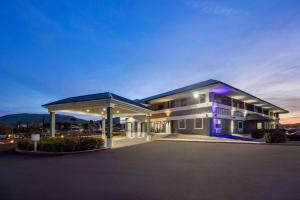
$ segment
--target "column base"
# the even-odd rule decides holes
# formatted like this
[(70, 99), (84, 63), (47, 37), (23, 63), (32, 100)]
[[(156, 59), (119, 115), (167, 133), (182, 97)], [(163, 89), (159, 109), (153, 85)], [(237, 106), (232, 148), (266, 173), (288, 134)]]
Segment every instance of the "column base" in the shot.
[(146, 141), (151, 141), (152, 140), (152, 136), (151, 135), (147, 135), (146, 137)]
[(113, 139), (111, 138), (107, 138), (107, 143), (106, 147), (108, 148), (112, 148), (113, 146)]

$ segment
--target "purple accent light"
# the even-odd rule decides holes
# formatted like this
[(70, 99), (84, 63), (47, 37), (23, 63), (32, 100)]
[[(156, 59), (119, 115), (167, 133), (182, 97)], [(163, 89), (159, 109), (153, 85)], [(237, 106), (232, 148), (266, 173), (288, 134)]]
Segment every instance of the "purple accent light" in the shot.
[(232, 91), (229, 87), (223, 86), (222, 87), (218, 87), (210, 89), (210, 91), (215, 93), (218, 94), (226, 94), (231, 92)]

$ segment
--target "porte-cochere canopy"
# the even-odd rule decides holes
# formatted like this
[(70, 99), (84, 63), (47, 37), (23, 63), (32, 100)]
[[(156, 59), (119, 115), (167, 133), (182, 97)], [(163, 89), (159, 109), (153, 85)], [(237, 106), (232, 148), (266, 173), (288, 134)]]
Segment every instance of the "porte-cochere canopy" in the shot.
[(142, 114), (150, 115), (154, 112), (142, 104), (137, 102), (120, 96), (109, 92), (104, 92), (106, 93), (102, 93), (80, 96), (72, 97), (56, 101), (43, 105), (42, 106), (50, 112), (69, 112), (74, 113), (96, 115), (100, 115), (104, 116), (106, 113), (106, 107), (113, 107), (114, 109), (113, 115), (117, 117), (137, 115)]
[(103, 134), (107, 134), (106, 135), (108, 139), (107, 144), (108, 147), (112, 147), (112, 117), (130, 117), (140, 115), (147, 115), (147, 140), (151, 140), (150, 133), (150, 117), (153, 111), (142, 104), (137, 102), (120, 96), (109, 92), (104, 92), (106, 93), (102, 93), (80, 96), (67, 98), (42, 105), (42, 107), (46, 108), (50, 113), (51, 117), (50, 124), (50, 131), (52, 136), (55, 137), (55, 112), (62, 112), (92, 115), (101, 116), (102, 118), (103, 126), (106, 126), (106, 129), (102, 128)]

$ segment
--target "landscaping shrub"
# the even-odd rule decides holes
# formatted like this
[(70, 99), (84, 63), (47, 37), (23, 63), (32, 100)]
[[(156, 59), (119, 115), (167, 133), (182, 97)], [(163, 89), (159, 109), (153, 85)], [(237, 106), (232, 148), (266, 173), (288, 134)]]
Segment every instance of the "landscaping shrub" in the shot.
[(275, 129), (273, 130), (268, 130), (268, 132), (266, 132), (264, 138), (265, 138), (265, 142), (268, 143), (282, 143), (286, 141), (286, 136), (285, 131), (279, 129)]
[[(103, 139), (100, 139), (88, 137), (67, 137), (63, 138), (43, 138), (38, 142), (38, 146), (37, 146), (39, 151), (54, 152), (65, 152), (80, 151), (87, 150), (98, 149), (103, 146), (104, 142)], [(18, 148), (22, 150), (33, 150), (33, 142), (30, 140), (23, 140), (18, 143)]]
[(96, 140), (95, 138), (87, 137), (82, 137), (82, 139), (81, 137), (77, 146), (76, 145), (76, 150), (80, 151), (87, 150), (95, 148), (100, 148), (104, 143), (103, 139), (98, 139)]
[(264, 129), (255, 129), (257, 130), (253, 130), (251, 133), (251, 137), (256, 139), (260, 139), (264, 137), (265, 131)]
[(17, 143), (19, 149), (29, 150), (33, 150), (34, 148), (33, 142), (32, 141), (28, 139), (25, 139), (20, 141), (19, 140), (18, 145)]

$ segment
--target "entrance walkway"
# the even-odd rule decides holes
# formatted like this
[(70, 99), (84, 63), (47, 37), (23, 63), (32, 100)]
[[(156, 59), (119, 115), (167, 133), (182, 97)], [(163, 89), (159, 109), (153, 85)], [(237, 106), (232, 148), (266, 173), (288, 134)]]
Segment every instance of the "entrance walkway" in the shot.
[[(137, 133), (129, 133), (125, 134), (128, 136), (124, 137), (113, 137), (113, 148), (120, 148), (135, 145), (140, 144), (147, 143), (146, 138), (146, 133), (142, 133), (141, 132)], [(151, 134), (152, 138), (151, 140), (154, 141), (158, 139), (162, 138), (166, 136), (166, 134)]]

